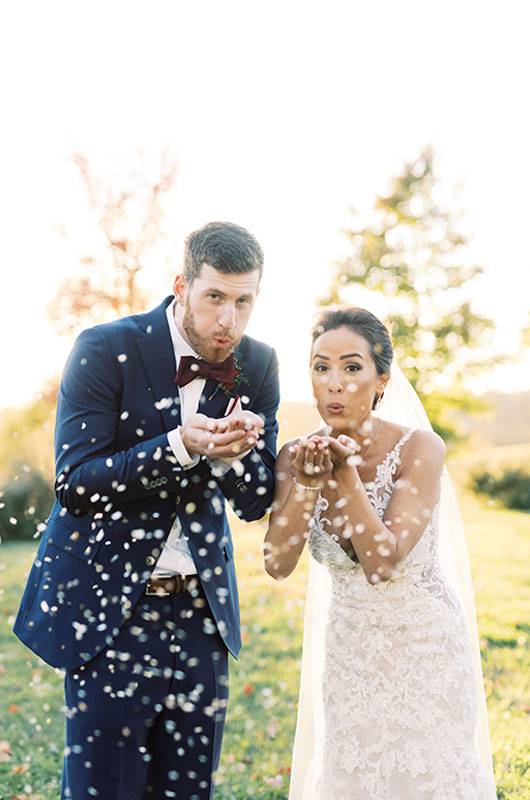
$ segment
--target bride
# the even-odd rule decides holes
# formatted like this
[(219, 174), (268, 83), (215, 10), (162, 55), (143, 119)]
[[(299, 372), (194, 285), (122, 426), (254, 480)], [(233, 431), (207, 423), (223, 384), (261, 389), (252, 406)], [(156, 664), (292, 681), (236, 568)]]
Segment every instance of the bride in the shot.
[[(279, 580), (291, 575), (308, 540), (311, 557), (304, 637), (300, 699), (292, 769), (290, 800), (491, 800), (496, 797), (493, 777), (469, 571), (465, 572), (467, 553), (457, 514), (449, 525), (446, 516), (454, 499), (444, 491), (444, 442), (429, 427), (419, 400), (404, 377), (392, 367), (392, 343), (384, 325), (369, 312), (355, 307), (324, 311), (313, 332), (311, 358), (312, 385), (317, 406), (326, 428), (285, 445), (278, 456), (276, 494), (265, 542), (265, 563), (268, 573)], [(371, 413), (401, 380), (409, 389), (401, 395), (391, 421)], [(461, 547), (459, 553), (449, 550), (450, 537)]]

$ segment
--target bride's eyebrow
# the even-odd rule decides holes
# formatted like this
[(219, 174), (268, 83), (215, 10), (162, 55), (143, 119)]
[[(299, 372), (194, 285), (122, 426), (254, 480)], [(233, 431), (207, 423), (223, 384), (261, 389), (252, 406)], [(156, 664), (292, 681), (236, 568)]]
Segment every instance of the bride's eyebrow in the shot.
[[(342, 360), (351, 358), (356, 357), (360, 358), (364, 360), (364, 358), (361, 354), (357, 353), (351, 353), (353, 354), (349, 354), (341, 355), (340, 358)], [(320, 359), (329, 361), (330, 359), (329, 357), (319, 354), (315, 354), (312, 359)]]

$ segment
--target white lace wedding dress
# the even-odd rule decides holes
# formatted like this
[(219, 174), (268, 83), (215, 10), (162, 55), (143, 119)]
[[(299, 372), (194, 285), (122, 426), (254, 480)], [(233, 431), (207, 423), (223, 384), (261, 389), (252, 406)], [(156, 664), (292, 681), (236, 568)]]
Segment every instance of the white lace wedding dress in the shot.
[[(325, 726), (323, 758), (316, 795), (321, 800), (484, 800), (491, 797), (491, 783), (474, 747), (475, 695), (469, 636), (459, 602), (442, 574), (437, 551), (438, 505), (419, 542), (399, 566), (399, 577), (376, 585), (368, 583), (359, 564), (353, 561), (324, 529), (327, 500), (319, 500), (308, 541), (312, 556), (329, 570), (332, 582), (330, 611), (326, 632), (323, 683), (323, 705)], [(364, 485), (371, 502), (381, 519), (391, 496), (401, 449), (414, 431), (407, 432), (378, 467), (374, 483)]]

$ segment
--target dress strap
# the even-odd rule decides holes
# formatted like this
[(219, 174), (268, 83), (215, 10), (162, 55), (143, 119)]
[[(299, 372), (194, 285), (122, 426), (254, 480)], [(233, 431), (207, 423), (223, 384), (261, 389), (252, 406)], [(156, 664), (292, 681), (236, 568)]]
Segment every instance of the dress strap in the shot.
[(410, 438), (416, 429), (411, 429), (405, 433), (395, 445), (392, 452), (397, 451), (398, 455), (402, 447)]
[(395, 472), (398, 464), (400, 451), (402, 447), (410, 438), (416, 429), (410, 429), (395, 444), (391, 451), (389, 451), (381, 467), (382, 471), (386, 465), (390, 468), (390, 473), (392, 476)]

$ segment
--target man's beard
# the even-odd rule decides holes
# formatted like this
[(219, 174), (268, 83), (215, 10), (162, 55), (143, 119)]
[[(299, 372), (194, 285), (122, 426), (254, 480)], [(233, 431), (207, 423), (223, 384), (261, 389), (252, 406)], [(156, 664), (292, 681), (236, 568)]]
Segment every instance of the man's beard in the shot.
[(182, 319), (182, 327), (185, 333), (189, 343), (198, 356), (211, 363), (219, 363), (225, 360), (234, 350), (241, 338), (235, 340), (220, 331), (217, 335), (224, 338), (231, 338), (230, 343), (224, 346), (217, 345), (212, 341), (213, 333), (208, 337), (201, 336), (198, 332), (195, 323), (195, 318), (191, 308), (190, 303), (186, 302)]

